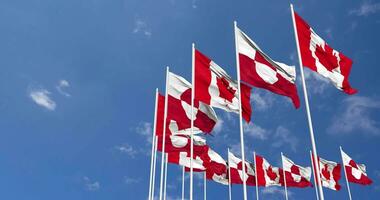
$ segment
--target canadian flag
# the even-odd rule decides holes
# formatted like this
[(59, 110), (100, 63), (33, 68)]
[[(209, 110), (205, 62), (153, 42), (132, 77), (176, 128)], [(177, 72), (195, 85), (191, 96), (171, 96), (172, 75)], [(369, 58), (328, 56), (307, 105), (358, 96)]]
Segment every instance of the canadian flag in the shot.
[(239, 55), (240, 69), (241, 80), (253, 86), (266, 89), (274, 93), (285, 96), (290, 97), (295, 107), (299, 109), (300, 101), (297, 93), (297, 89), (295, 83), (296, 76), (296, 72), (294, 66), (290, 66), (273, 60), (262, 51), (245, 33), (240, 30), (241, 29), (236, 28), (236, 38), (238, 45), (238, 49), (237, 50)]
[[(176, 134), (185, 134), (189, 135), (191, 130), (191, 84), (183, 78), (173, 73), (169, 72), (168, 79), (168, 98), (167, 119), (166, 126), (167, 124), (166, 133), (167, 135)], [(194, 105), (194, 134), (202, 132), (206, 133), (210, 133), (214, 127), (217, 121), (217, 117), (215, 112), (212, 107), (204, 103), (195, 100)], [(157, 128), (156, 135), (162, 135), (163, 130), (164, 108), (165, 96), (159, 95), (157, 114), (156, 118), (157, 120)]]
[[(195, 98), (213, 107), (219, 108), (229, 112), (239, 113), (239, 102), (238, 87), (237, 82), (230, 77), (224, 70), (213, 61), (199, 51), (195, 49)], [(244, 119), (248, 122), (250, 121), (251, 112), (251, 108), (249, 98), (242, 98), (242, 105), (243, 115)], [(246, 90), (242, 89), (242, 96), (250, 96), (250, 90)]]
[(346, 175), (349, 182), (365, 185), (369, 185), (372, 184), (372, 180), (367, 176), (366, 171), (366, 166), (363, 164), (358, 164), (353, 160), (342, 150), (341, 149), (341, 153), (344, 167), (345, 167)]
[[(165, 151), (166, 153), (177, 152), (186, 152), (190, 153), (191, 147), (190, 149), (191, 144), (191, 140), (189, 136), (187, 135), (167, 135), (165, 141)], [(209, 147), (206, 143), (206, 142), (202, 137), (198, 136), (193, 136), (193, 143), (194, 155), (201, 155), (208, 152)], [(159, 135), (158, 140), (158, 144), (157, 146), (158, 150), (162, 152), (162, 141), (163, 137)]]
[(319, 157), (318, 156), (319, 164), (320, 176), (321, 178), (322, 186), (326, 187), (333, 190), (340, 190), (341, 186), (339, 185), (339, 181), (341, 177), (341, 165), (338, 163), (331, 161), (326, 160)]
[[(236, 157), (235, 155), (230, 152), (228, 152), (228, 162), (231, 180), (230, 179), (231, 184), (243, 184), (243, 172), (242, 167), (243, 163), (241, 159)], [(254, 164), (245, 161), (245, 172), (246, 170), (245, 177), (245, 181), (247, 185), (255, 186), (256, 185), (255, 176), (255, 171)]]
[(206, 178), (225, 185), (228, 185), (227, 168), (227, 164), (226, 162), (220, 155), (210, 148), (209, 147), (207, 154), (203, 154), (202, 158), (204, 162), (204, 166), (206, 167)]
[[(190, 152), (171, 152), (169, 153), (168, 154), (168, 162), (186, 167), (186, 169), (190, 168), (190, 164), (191, 160)], [(196, 151), (193, 155), (192, 164), (193, 170), (196, 171), (205, 171), (206, 169), (204, 165), (204, 161), (201, 158), (202, 155), (198, 155), (195, 153), (197, 153)]]
[(283, 176), (281, 175), (282, 171), (283, 170), (277, 167), (274, 167), (266, 160), (262, 157), (258, 155), (256, 155), (256, 167), (258, 186), (266, 186), (264, 187), (271, 186), (279, 186), (283, 185)]
[(351, 59), (347, 57), (341, 53), (332, 48), (319, 36), (315, 32), (296, 12), (294, 12), (296, 28), (299, 42), (299, 46), (301, 54), (303, 65), (318, 73), (324, 77), (328, 79), (334, 84), (336, 88), (343, 91), (348, 94), (354, 94), (358, 91), (351, 87), (348, 80), (351, 69), (352, 63)]
[(311, 167), (303, 167), (294, 163), (294, 162), (285, 156), (282, 155), (282, 160), (283, 168), (285, 175), (286, 186), (289, 187), (307, 187), (312, 186), (311, 181), (310, 183), (311, 175)]

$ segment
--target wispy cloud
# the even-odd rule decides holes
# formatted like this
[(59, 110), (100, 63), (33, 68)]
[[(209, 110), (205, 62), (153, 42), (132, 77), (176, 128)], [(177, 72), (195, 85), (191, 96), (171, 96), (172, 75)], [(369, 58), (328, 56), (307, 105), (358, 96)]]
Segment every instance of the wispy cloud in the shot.
[(373, 3), (370, 1), (363, 1), (359, 7), (360, 8), (353, 9), (349, 11), (349, 14), (351, 14), (359, 16), (367, 16), (371, 14), (374, 14), (380, 11), (380, 3)]
[(264, 140), (266, 140), (268, 137), (270, 133), (269, 131), (255, 124), (250, 122), (250, 123), (247, 124), (246, 122), (244, 125), (244, 133), (248, 134), (247, 135), (257, 139)]
[[(329, 87), (330, 81), (313, 71), (307, 69), (305, 70), (304, 71), (305, 78), (307, 81), (307, 85), (308, 91), (309, 91), (314, 94), (321, 94), (325, 93), (325, 90)], [(299, 79), (297, 80), (302, 80), (300, 79)]]
[(278, 148), (285, 146), (289, 146), (291, 150), (295, 152), (299, 141), (294, 135), (292, 135), (290, 131), (286, 128), (282, 126), (278, 126), (276, 130), (273, 139), (274, 137), (274, 143), (272, 143), (272, 146)]
[(41, 88), (39, 89), (30, 89), (29, 92), (29, 97), (38, 105), (47, 109), (47, 110), (54, 111), (56, 108), (56, 103), (52, 100), (50, 96), (50, 92), (48, 90)]
[(125, 177), (124, 180), (125, 183), (128, 184), (135, 184), (140, 183), (142, 179), (140, 178)]
[(152, 142), (152, 136), (153, 132), (152, 128), (152, 123), (146, 122), (140, 122), (138, 126), (135, 128), (135, 132), (142, 136), (146, 138), (147, 141), (150, 145)]
[(83, 176), (84, 186), (85, 184), (85, 189), (89, 191), (96, 191), (100, 189), (100, 183), (97, 181), (92, 181), (89, 177), (85, 176), (84, 178)]
[(222, 132), (224, 121), (224, 120), (219, 117), (219, 118), (215, 126), (214, 125), (213, 133), (215, 133), (217, 135)]
[(57, 91), (62, 95), (68, 97), (72, 96), (71, 95), (63, 90), (65, 90), (65, 89), (70, 87), (70, 85), (68, 81), (66, 80), (60, 80), (57, 86), (56, 87)]
[(337, 135), (350, 133), (354, 131), (360, 131), (360, 133), (365, 133), (375, 135), (380, 135), (380, 127), (379, 123), (370, 116), (380, 109), (380, 100), (376, 100), (368, 97), (360, 96), (350, 96), (343, 101), (343, 105), (338, 113), (334, 116), (331, 124), (327, 130), (328, 133)]
[(253, 109), (256, 111), (265, 111), (272, 107), (275, 100), (273, 95), (266, 91), (260, 91), (258, 90), (251, 94), (251, 101), (253, 105)]
[(132, 146), (128, 144), (122, 144), (124, 145), (115, 146), (114, 148), (121, 153), (125, 154), (132, 158), (135, 158), (136, 154), (138, 154), (138, 151)]
[[(284, 195), (285, 197), (285, 192), (283, 188), (273, 186), (271, 187), (265, 187), (265, 188), (261, 190), (261, 193), (265, 195), (279, 195), (282, 197), (279, 199), (283, 199)], [(288, 197), (291, 196), (293, 196), (293, 193), (292, 192), (288, 190)]]
[(142, 34), (147, 37), (148, 37), (148, 38), (152, 36), (152, 33), (150, 29), (145, 21), (141, 19), (136, 19), (134, 23), (135, 23), (134, 27), (132, 32), (135, 34)]

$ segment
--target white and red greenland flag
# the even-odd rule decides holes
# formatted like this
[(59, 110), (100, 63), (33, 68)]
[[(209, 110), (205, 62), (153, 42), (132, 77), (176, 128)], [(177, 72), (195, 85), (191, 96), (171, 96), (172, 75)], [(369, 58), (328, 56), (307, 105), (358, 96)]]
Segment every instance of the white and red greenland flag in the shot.
[[(190, 147), (191, 145), (191, 138), (187, 135), (167, 135), (165, 141), (165, 151), (166, 153), (177, 152), (186, 152), (190, 153), (191, 149)], [(194, 154), (199, 155), (201, 155), (208, 152), (209, 147), (206, 143), (206, 142), (202, 137), (198, 136), (193, 136), (193, 144)], [(162, 151), (162, 142), (163, 136), (158, 136), (158, 147), (157, 145), (158, 151)]]
[(283, 169), (285, 173), (285, 178), (287, 187), (307, 187), (312, 186), (311, 181), (310, 183), (311, 175), (311, 167), (303, 167), (294, 163), (293, 161), (288, 158), (282, 155)]
[(348, 94), (354, 94), (358, 91), (351, 87), (348, 81), (351, 69), (352, 63), (351, 59), (347, 57), (341, 53), (330, 47), (321, 37), (317, 35), (311, 27), (295, 12), (294, 12), (296, 27), (299, 43), (303, 65), (318, 73), (322, 76), (330, 80), (334, 84), (336, 88), (343, 91)]
[(372, 180), (367, 176), (366, 171), (366, 166), (363, 164), (358, 164), (344, 152), (341, 150), (342, 157), (344, 168), (345, 166), (346, 174), (347, 178), (349, 182), (365, 185), (368, 185), (372, 184)]
[[(338, 163), (331, 161), (326, 160), (319, 157), (318, 156), (320, 174), (320, 178), (323, 186), (333, 190), (340, 190), (341, 188), (341, 184), (340, 186), (339, 181), (341, 177), (341, 165)], [(314, 163), (314, 160), (312, 160), (312, 163)]]
[[(243, 184), (243, 172), (242, 167), (243, 163), (241, 159), (236, 157), (235, 155), (230, 152), (229, 151), (228, 158), (228, 162), (230, 173), (231, 181), (230, 179), (231, 184)], [(256, 185), (255, 178), (255, 173), (254, 164), (245, 161), (245, 169), (246, 171), (245, 176), (246, 184), (251, 186), (255, 186)]]
[[(219, 108), (229, 112), (239, 113), (239, 102), (238, 87), (237, 82), (230, 77), (224, 70), (209, 58), (196, 49), (195, 50), (195, 98), (213, 107)], [(249, 99), (242, 98), (242, 105), (243, 115), (244, 119), (248, 122), (250, 121), (251, 112), (251, 108)], [(246, 88), (242, 89), (243, 96), (250, 96), (250, 90), (243, 90)]]
[[(191, 84), (183, 78), (173, 73), (169, 72), (168, 79), (168, 105), (166, 125), (167, 125), (166, 132), (167, 135), (176, 134), (190, 134), (191, 124)], [(212, 107), (202, 102), (196, 101), (194, 103), (194, 133), (198, 133), (202, 132), (206, 133), (210, 133), (213, 129), (217, 121), (217, 117), (215, 112)], [(159, 99), (157, 117), (158, 130), (157, 135), (162, 135), (163, 129), (160, 125), (163, 124), (164, 104), (165, 98), (159, 95)]]
[(273, 167), (267, 160), (262, 157), (258, 155), (256, 155), (256, 172), (258, 184), (258, 186), (266, 186), (264, 187), (271, 186), (279, 186), (283, 185), (283, 180), (282, 169), (281, 169), (277, 167)]
[(238, 46), (237, 50), (239, 55), (240, 68), (240, 72), (241, 80), (253, 86), (266, 89), (274, 93), (285, 96), (289, 97), (292, 101), (295, 107), (299, 109), (300, 102), (295, 82), (296, 76), (295, 66), (290, 66), (273, 60), (262, 51), (244, 32), (237, 28), (236, 35)]

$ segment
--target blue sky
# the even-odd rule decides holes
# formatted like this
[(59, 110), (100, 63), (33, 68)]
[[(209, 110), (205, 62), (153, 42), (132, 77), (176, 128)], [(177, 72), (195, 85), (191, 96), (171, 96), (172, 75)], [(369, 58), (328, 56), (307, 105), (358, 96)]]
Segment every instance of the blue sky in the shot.
[[(190, 80), (191, 72), (191, 43), (195, 42), (197, 48), (210, 57), (235, 78), (236, 74), (233, 32), (233, 20), (274, 59), (297, 66), (296, 51), (288, 1), (266, 1), (168, 0), (157, 1), (149, 0), (67, 0), (63, 1), (31, 0), (0, 0), (0, 164), (0, 198), (21, 200), (68, 199), (76, 200), (121, 199), (145, 199), (148, 191), (150, 152), (149, 138), (153, 119), (155, 87), (164, 90), (165, 66), (170, 65), (172, 71)], [(350, 79), (352, 86), (359, 90), (358, 95), (348, 96), (338, 91), (329, 83), (306, 70), (308, 88), (315, 129), (318, 153), (327, 160), (340, 161), (339, 144), (356, 160), (367, 165), (369, 176), (375, 181), (371, 187), (364, 187), (351, 184), (353, 199), (376, 199), (380, 194), (380, 162), (377, 155), (380, 139), (380, 80), (376, 74), (380, 73), (378, 52), (380, 29), (380, 2), (367, 0), (361, 1), (325, 1), (308, 0), (293, 2), (296, 10), (330, 45), (354, 60)], [(302, 100), (300, 110), (295, 110), (287, 99), (259, 89), (252, 90), (253, 124), (245, 125), (246, 155), (252, 161), (252, 150), (267, 158), (273, 165), (280, 165), (280, 151), (301, 165), (310, 165), (309, 155), (310, 143), (301, 87), (298, 79), (299, 94)], [(239, 154), (239, 141), (238, 116), (217, 110), (220, 121), (213, 137), (207, 137), (208, 143), (226, 159), (227, 147)], [(172, 199), (180, 198), (180, 167), (169, 165), (168, 196)], [(227, 199), (227, 187), (208, 181), (208, 196), (213, 199)], [(311, 199), (315, 194), (313, 188), (303, 189), (290, 189), (291, 199)], [(283, 199), (281, 188), (260, 189), (260, 196), (264, 199)], [(345, 181), (341, 179), (342, 189), (339, 193), (325, 189), (325, 197), (329, 199), (348, 199)], [(196, 177), (195, 197), (200, 200), (202, 194), (201, 179)], [(242, 186), (233, 186), (233, 199), (241, 199)], [(249, 187), (249, 199), (254, 199), (254, 188)]]

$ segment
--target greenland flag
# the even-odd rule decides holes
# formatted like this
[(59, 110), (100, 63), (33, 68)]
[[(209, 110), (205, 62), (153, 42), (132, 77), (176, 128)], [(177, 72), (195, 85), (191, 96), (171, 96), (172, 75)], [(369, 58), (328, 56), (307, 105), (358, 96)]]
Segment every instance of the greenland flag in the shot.
[(321, 178), (322, 186), (326, 187), (333, 190), (337, 190), (337, 191), (341, 189), (341, 187), (339, 183), (339, 181), (341, 177), (341, 165), (335, 162), (326, 160), (319, 157), (318, 156), (319, 164), (320, 176)]
[[(236, 157), (235, 155), (230, 152), (228, 152), (228, 163), (230, 172), (231, 180), (231, 184), (243, 184), (243, 172), (242, 167), (243, 163), (241, 159)], [(256, 185), (255, 178), (255, 173), (254, 164), (250, 163), (246, 161), (245, 164), (245, 169), (246, 171), (245, 176), (246, 184), (249, 185), (254, 186)]]
[(358, 164), (353, 160), (342, 150), (341, 149), (341, 153), (344, 167), (345, 167), (346, 173), (347, 178), (349, 182), (365, 185), (368, 185), (372, 184), (372, 180), (367, 176), (366, 171), (366, 166), (363, 164)]
[(258, 186), (266, 186), (264, 187), (271, 186), (279, 186), (283, 185), (283, 182), (282, 169), (281, 169), (277, 167), (273, 167), (267, 160), (262, 157), (258, 155), (256, 155), (256, 164), (257, 174)]
[(294, 163), (293, 161), (288, 158), (282, 155), (283, 169), (285, 173), (285, 178), (287, 187), (307, 187), (312, 186), (311, 181), (310, 183), (311, 175), (311, 167), (303, 167)]
[[(177, 152), (185, 152), (190, 153), (191, 149), (190, 147), (191, 145), (191, 140), (189, 136), (185, 135), (167, 135), (165, 141), (165, 151), (166, 153)], [(194, 151), (193, 151), (195, 155), (201, 155), (208, 152), (209, 147), (206, 143), (206, 142), (202, 137), (198, 136), (193, 136), (193, 147)], [(158, 150), (162, 152), (162, 141), (163, 137), (159, 135), (158, 140), (158, 147), (157, 145)]]
[(351, 69), (352, 64), (352, 60), (341, 53), (330, 47), (321, 37), (317, 35), (311, 27), (295, 12), (294, 13), (297, 33), (299, 42), (299, 46), (301, 54), (303, 65), (318, 73), (322, 76), (328, 79), (333, 83), (335, 87), (350, 95), (354, 94), (358, 91), (351, 87), (348, 81)]
[[(169, 72), (168, 79), (168, 104), (167, 119), (167, 123), (169, 134), (190, 134), (191, 128), (191, 84), (183, 78), (173, 73)], [(202, 102), (198, 101), (194, 101), (194, 133), (204, 132), (205, 133), (210, 133), (213, 129), (217, 121), (217, 117), (215, 112), (212, 107)]]
[[(195, 48), (195, 98), (205, 103), (210, 106), (219, 108), (229, 112), (239, 113), (239, 102), (238, 87), (237, 82), (230, 77), (223, 69), (210, 59)], [(243, 115), (244, 119), (248, 122), (250, 121), (251, 111), (250, 103), (249, 98), (250, 94), (250, 90), (246, 90), (242, 89), (242, 96), (248, 96), (248, 99), (242, 97), (242, 105)]]
[(273, 60), (262, 51), (245, 33), (240, 30), (241, 29), (235, 28), (237, 29), (235, 33), (237, 42), (240, 66), (240, 72), (241, 80), (253, 86), (266, 89), (274, 93), (285, 96), (289, 97), (292, 101), (295, 107), (299, 109), (300, 102), (295, 83), (296, 76), (296, 72), (294, 66), (290, 66)]

